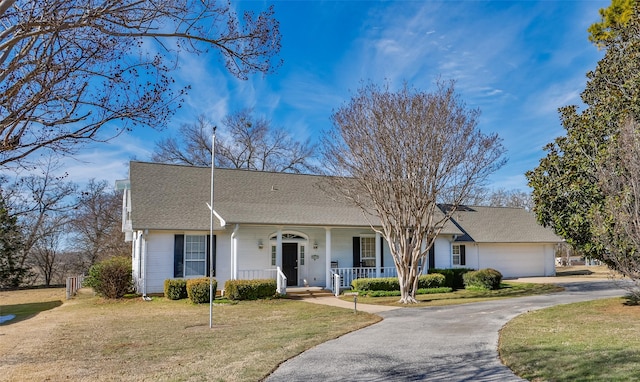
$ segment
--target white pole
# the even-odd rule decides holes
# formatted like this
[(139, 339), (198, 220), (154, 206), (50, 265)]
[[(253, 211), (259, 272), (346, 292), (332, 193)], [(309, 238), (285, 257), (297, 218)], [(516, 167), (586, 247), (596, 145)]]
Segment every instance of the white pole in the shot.
[(215, 152), (215, 138), (216, 126), (213, 130), (211, 150), (211, 167), (210, 198), (210, 226), (209, 249), (209, 288), (210, 296), (209, 319), (209, 326), (212, 330), (212, 324), (213, 302), (214, 298), (213, 283), (213, 272), (214, 266), (213, 262), (214, 240), (213, 232), (214, 228), (214, 184)]

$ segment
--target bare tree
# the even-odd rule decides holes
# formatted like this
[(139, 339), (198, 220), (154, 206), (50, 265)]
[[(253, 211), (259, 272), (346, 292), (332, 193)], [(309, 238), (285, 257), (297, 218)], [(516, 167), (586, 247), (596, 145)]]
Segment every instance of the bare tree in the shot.
[(43, 147), (64, 153), (72, 152), (82, 142), (99, 139), (98, 133), (105, 127), (112, 130), (109, 137), (139, 125), (163, 128), (186, 89), (174, 90), (170, 74), (178, 65), (178, 55), (183, 52), (201, 54), (213, 49), (221, 54), (229, 71), (238, 78), (246, 79), (249, 73), (272, 71), (280, 63), (272, 61), (280, 48), (279, 26), (272, 7), (256, 16), (253, 12), (245, 12), (241, 20), (230, 3), (211, 0), (171, 0), (161, 1), (139, 0), (105, 1), (81, 0), (0, 0), (0, 150), (0, 166), (19, 162)]
[(56, 232), (69, 221), (74, 205), (72, 198), (77, 188), (75, 184), (66, 180), (66, 174), (61, 176), (55, 175), (60, 165), (50, 156), (47, 161), (40, 164), (41, 175), (33, 174), (19, 178), (12, 184), (6, 184), (5, 197), (12, 213), (17, 219), (23, 232), (23, 250), (20, 256), (20, 265), (28, 264), (28, 259), (35, 245)]
[(46, 222), (39, 229), (43, 232), (38, 235), (38, 240), (31, 249), (28, 256), (28, 263), (33, 269), (37, 270), (39, 276), (43, 278), (45, 286), (50, 286), (53, 279), (61, 277), (64, 270), (63, 256), (64, 258), (63, 243), (65, 236), (65, 224), (60, 222), (60, 220), (68, 221), (67, 216), (59, 216), (51, 218), (47, 218)]
[(601, 161), (597, 171), (599, 183), (604, 196), (604, 202), (601, 209), (594, 211), (594, 238), (605, 248), (604, 259), (611, 268), (633, 281), (633, 286), (628, 288), (633, 302), (640, 303), (640, 131), (638, 122), (629, 117), (621, 126), (619, 134), (608, 147), (606, 159)]
[[(338, 176), (332, 178), (339, 193), (360, 207), (363, 211), (380, 219), (381, 228), (372, 227), (387, 240), (399, 277), (402, 303), (414, 303), (420, 264), (424, 264), (426, 255), (446, 222), (472, 189), (484, 182), (487, 177), (505, 162), (501, 159), (504, 150), (497, 135), (485, 135), (477, 129), (478, 110), (469, 110), (456, 94), (453, 83), (438, 82), (436, 91), (430, 93), (413, 90), (406, 85), (396, 92), (370, 84), (361, 88), (348, 104), (338, 109), (332, 116), (334, 127), (325, 141), (325, 160), (328, 172)], [(444, 201), (451, 206), (440, 214), (437, 204)]]
[[(251, 109), (245, 109), (225, 117), (223, 121), (224, 129), (219, 132), (216, 147), (216, 166), (227, 168), (234, 168), (263, 171), (303, 173), (313, 173), (318, 171), (312, 163), (316, 147), (308, 142), (297, 141), (281, 128), (273, 128), (267, 119), (253, 117)], [(199, 116), (196, 123), (181, 125), (178, 136), (164, 139), (158, 141), (151, 160), (158, 162), (186, 164), (200, 166), (209, 166), (211, 161), (211, 135), (213, 131), (213, 124), (203, 116)]]
[(494, 190), (490, 191), (483, 189), (472, 193), (465, 203), (465, 204), (482, 206), (503, 207), (523, 208), (528, 211), (531, 211), (533, 207), (532, 194), (521, 190), (509, 190), (502, 188)]
[(79, 271), (86, 271), (97, 262), (107, 258), (121, 255), (126, 256), (130, 253), (130, 245), (124, 241), (124, 235), (121, 230), (121, 213), (122, 193), (114, 190), (106, 181), (97, 181), (92, 178), (77, 199), (77, 205), (75, 217), (71, 223), (72, 236), (75, 250), (80, 255), (75, 268)]

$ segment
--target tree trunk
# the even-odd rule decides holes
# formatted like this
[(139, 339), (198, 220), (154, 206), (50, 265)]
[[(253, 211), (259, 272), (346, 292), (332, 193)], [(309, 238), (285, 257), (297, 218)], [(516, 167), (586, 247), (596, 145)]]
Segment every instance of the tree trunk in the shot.
[(416, 267), (412, 266), (408, 266), (406, 267), (398, 268), (398, 276), (400, 287), (401, 297), (399, 302), (405, 304), (414, 304), (418, 302), (415, 297), (418, 283), (418, 276)]

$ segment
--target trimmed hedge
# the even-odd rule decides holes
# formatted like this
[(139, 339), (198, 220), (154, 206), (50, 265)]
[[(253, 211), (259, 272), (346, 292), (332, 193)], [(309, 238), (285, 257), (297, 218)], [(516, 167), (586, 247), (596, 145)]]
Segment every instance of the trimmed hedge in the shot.
[[(401, 294), (399, 290), (395, 290), (393, 291), (362, 291), (361, 295), (365, 296), (374, 297), (385, 297), (400, 296)], [(432, 294), (445, 293), (449, 293), (453, 290), (449, 287), (438, 287), (436, 288), (422, 288), (417, 290), (416, 295)]]
[(381, 291), (392, 291), (399, 290), (398, 278), (389, 277), (387, 278), (362, 278), (356, 279), (351, 282), (351, 285), (354, 290), (363, 291), (368, 291), (372, 290)]
[(271, 298), (275, 296), (277, 287), (276, 280), (274, 279), (256, 279), (252, 280), (228, 280), (225, 284), (225, 296), (231, 300), (254, 300), (258, 299)]
[[(361, 278), (352, 281), (351, 285), (354, 290), (363, 291), (399, 291), (400, 287), (399, 282), (397, 277), (391, 277), (387, 278)], [(445, 280), (445, 276), (438, 274), (428, 274), (426, 275), (420, 275), (418, 279), (418, 289), (438, 288), (442, 286)]]
[(471, 289), (496, 290), (500, 288), (500, 284), (502, 280), (502, 274), (498, 271), (494, 269), (490, 268), (480, 269), (481, 270), (469, 272), (464, 274), (463, 278), (464, 280), (465, 288)]
[(444, 275), (439, 274), (431, 274), (423, 275), (419, 276), (418, 286), (419, 290), (422, 289), (430, 289), (443, 287), (446, 279)]
[(465, 286), (463, 278), (463, 275), (468, 272), (473, 271), (473, 269), (465, 268), (454, 268), (450, 269), (429, 269), (429, 274), (440, 274), (445, 276), (445, 280), (443, 286), (451, 287), (453, 290), (460, 289), (464, 289)]
[(133, 284), (132, 277), (131, 258), (127, 256), (118, 256), (109, 258), (93, 265), (89, 270), (88, 275), (84, 282), (84, 286), (92, 287), (96, 293), (106, 298), (115, 299), (124, 297), (124, 295), (132, 291)]
[(187, 290), (187, 281), (184, 279), (166, 279), (164, 282), (164, 294), (165, 298), (172, 300), (177, 300), (184, 299), (188, 297)]
[[(197, 304), (204, 303), (208, 303), (210, 299), (209, 291), (210, 289), (210, 281), (208, 277), (200, 277), (202, 278), (187, 279), (186, 284), (186, 288), (188, 297), (192, 302)], [(213, 290), (215, 291), (217, 288), (217, 281), (213, 278)]]

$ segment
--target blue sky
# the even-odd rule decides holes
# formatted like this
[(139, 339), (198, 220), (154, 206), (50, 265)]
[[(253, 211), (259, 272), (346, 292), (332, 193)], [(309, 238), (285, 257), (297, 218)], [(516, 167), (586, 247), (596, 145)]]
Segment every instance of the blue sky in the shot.
[(437, 78), (457, 80), (456, 88), (469, 108), (479, 108), (482, 112), (478, 126), (486, 133), (499, 133), (507, 150), (508, 163), (490, 178), (490, 188), (527, 190), (525, 172), (536, 167), (544, 152), (541, 147), (563, 133), (556, 110), (562, 106), (581, 103), (579, 96), (586, 83), (586, 72), (593, 69), (603, 53), (588, 41), (586, 28), (599, 19), (598, 9), (609, 6), (610, 1), (315, 1), (235, 2), (239, 9), (263, 9), (273, 3), (282, 34), (281, 58), (285, 61), (274, 75), (253, 75), (248, 81), (238, 80), (227, 74), (218, 56), (182, 57), (176, 76), (179, 84), (193, 86), (184, 105), (166, 130), (140, 129), (107, 143), (92, 145), (74, 159), (65, 161), (70, 180), (83, 182), (92, 177), (112, 181), (127, 177), (128, 159), (148, 160), (155, 142), (163, 137), (173, 134), (180, 124), (193, 122), (200, 113), (218, 123), (227, 114), (248, 107), (298, 138), (316, 140), (329, 127), (331, 112), (344, 104), (365, 80), (381, 84), (387, 81), (396, 89), (405, 81), (411, 86), (421, 90), (432, 90)]

